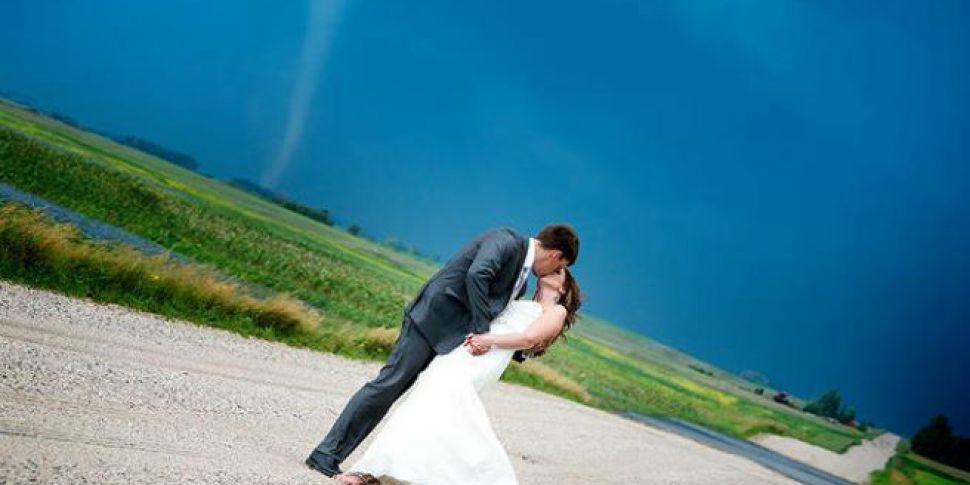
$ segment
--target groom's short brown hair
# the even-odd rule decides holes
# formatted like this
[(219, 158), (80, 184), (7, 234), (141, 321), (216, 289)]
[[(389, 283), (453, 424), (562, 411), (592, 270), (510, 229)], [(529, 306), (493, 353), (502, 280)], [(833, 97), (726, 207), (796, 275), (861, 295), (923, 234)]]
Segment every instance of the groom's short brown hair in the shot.
[(562, 257), (567, 260), (569, 266), (573, 265), (577, 260), (579, 249), (579, 238), (575, 230), (569, 224), (548, 224), (540, 230), (536, 238), (544, 249), (559, 249), (562, 253)]

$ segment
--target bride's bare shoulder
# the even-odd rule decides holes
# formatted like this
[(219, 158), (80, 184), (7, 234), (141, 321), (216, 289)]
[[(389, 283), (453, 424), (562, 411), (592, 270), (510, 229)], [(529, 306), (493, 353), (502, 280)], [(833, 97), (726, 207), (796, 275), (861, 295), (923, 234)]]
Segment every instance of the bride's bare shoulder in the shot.
[(559, 304), (555, 304), (543, 308), (543, 313), (546, 314), (558, 317), (563, 318), (567, 315), (568, 311), (563, 305)]

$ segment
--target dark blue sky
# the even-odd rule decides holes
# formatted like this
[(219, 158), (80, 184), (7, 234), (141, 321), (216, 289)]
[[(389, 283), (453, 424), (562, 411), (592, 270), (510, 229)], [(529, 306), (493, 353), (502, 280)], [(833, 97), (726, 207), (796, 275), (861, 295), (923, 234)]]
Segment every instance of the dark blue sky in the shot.
[(143, 1), (5, 0), (0, 8), (0, 89), (107, 131), (141, 136), (197, 156), (207, 174), (260, 180), (311, 204), (330, 208), (343, 222), (356, 222), (378, 237), (394, 236), (445, 257), (485, 227), (507, 224), (532, 233), (548, 221), (571, 221), (582, 234), (583, 247), (576, 273), (587, 290), (588, 310), (733, 371), (755, 369), (801, 396), (814, 396), (837, 387), (865, 418), (907, 434), (938, 412), (947, 412), (961, 433), (970, 434), (970, 327), (970, 28), (970, 3), (962, 0), (841, 2), (834, 0), (695, 1), (561, 2), (335, 2)]

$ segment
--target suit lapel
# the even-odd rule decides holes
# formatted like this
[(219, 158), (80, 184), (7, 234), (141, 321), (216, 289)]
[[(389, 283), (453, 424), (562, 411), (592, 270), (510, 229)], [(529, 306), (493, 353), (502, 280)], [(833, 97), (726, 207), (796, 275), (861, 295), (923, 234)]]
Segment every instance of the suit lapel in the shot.
[[(515, 290), (515, 285), (521, 273), (523, 265), (524, 265), (528, 249), (528, 245), (529, 239), (519, 237), (519, 250), (515, 262), (514, 270), (510, 288), (508, 292), (510, 298), (512, 297), (511, 292)], [(522, 291), (521, 289), (519, 295), (515, 295), (515, 298), (520, 297), (526, 286), (524, 283)], [(526, 285), (527, 283), (528, 274), (526, 277)]]
[(515, 284), (525, 262), (527, 251), (528, 238), (524, 238), (516, 233), (512, 232), (517, 241), (517, 253), (514, 260), (515, 266), (510, 268), (503, 268), (503, 271), (507, 286), (503, 292), (504, 297), (501, 300), (497, 299), (490, 302), (491, 308), (494, 315), (498, 315), (502, 310), (506, 308), (509, 302), (512, 298), (512, 293), (515, 289)]
[[(528, 238), (520, 238), (519, 251), (516, 259), (515, 274), (517, 279), (518, 275), (519, 275), (523, 265), (524, 265), (528, 249)], [(514, 287), (514, 280), (513, 282), (513, 289)]]

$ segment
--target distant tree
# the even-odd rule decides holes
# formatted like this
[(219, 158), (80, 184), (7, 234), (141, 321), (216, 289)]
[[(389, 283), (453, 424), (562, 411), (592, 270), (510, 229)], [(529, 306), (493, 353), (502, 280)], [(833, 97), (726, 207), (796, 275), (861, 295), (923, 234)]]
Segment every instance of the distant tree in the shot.
[(427, 255), (416, 246), (411, 244), (408, 244), (400, 240), (393, 236), (388, 236), (383, 240), (378, 242), (387, 247), (389, 247), (399, 252), (405, 253), (422, 259), (440, 262), (440, 258), (431, 255)]
[(714, 376), (713, 372), (697, 365), (691, 364), (689, 364), (688, 367), (697, 372), (708, 376)]
[(263, 187), (260, 185), (254, 182), (244, 178), (233, 178), (226, 181), (230, 184), (237, 187), (267, 199), (272, 200), (278, 196), (278, 194), (271, 190)]
[(933, 417), (930, 422), (918, 431), (911, 440), (911, 447), (912, 451), (945, 464), (970, 471), (970, 439), (958, 436), (954, 434), (948, 419), (945, 415), (940, 414)]
[(803, 407), (803, 411), (818, 415), (819, 416), (832, 418), (844, 424), (848, 424), (855, 420), (856, 414), (854, 407), (848, 407), (844, 406), (840, 394), (835, 389), (829, 389), (816, 400), (808, 403)]
[(840, 409), (842, 402), (841, 397), (835, 389), (829, 389), (816, 400), (808, 403), (804, 406), (803, 410), (810, 413), (826, 417), (838, 418)]
[(934, 458), (941, 456), (947, 453), (952, 445), (953, 435), (952, 428), (947, 417), (944, 415), (940, 414), (933, 417), (930, 422), (918, 431), (914, 436), (911, 442), (911, 446), (912, 450), (927, 457)]
[(187, 154), (167, 148), (151, 141), (134, 136), (112, 136), (113, 139), (119, 143), (153, 155), (183, 167), (194, 171), (198, 169), (198, 163), (195, 158)]
[(322, 223), (332, 226), (333, 222), (330, 215), (329, 210), (321, 208), (314, 208), (293, 200), (285, 195), (269, 189), (247, 179), (243, 178), (234, 178), (227, 181), (229, 184), (259, 196), (267, 200)]
[(349, 226), (348, 231), (351, 234), (355, 236), (359, 236), (361, 232), (361, 228), (358, 224), (353, 224)]
[(48, 116), (60, 122), (76, 128), (83, 128), (80, 124), (72, 118), (68, 116), (55, 112), (49, 112), (51, 113), (46, 113)]
[(839, 415), (836, 419), (842, 423), (847, 424), (851, 423), (855, 420), (856, 416), (856, 412), (854, 407), (850, 406), (846, 408), (839, 411)]

